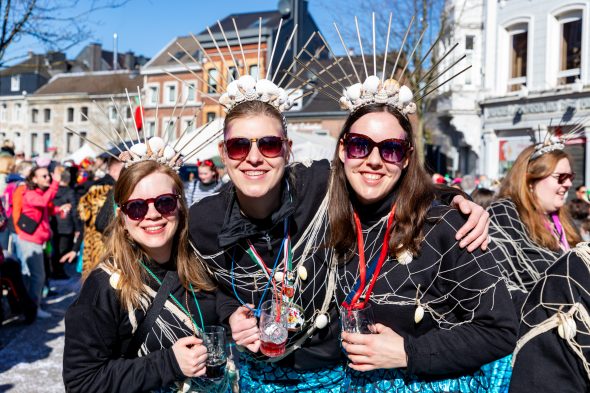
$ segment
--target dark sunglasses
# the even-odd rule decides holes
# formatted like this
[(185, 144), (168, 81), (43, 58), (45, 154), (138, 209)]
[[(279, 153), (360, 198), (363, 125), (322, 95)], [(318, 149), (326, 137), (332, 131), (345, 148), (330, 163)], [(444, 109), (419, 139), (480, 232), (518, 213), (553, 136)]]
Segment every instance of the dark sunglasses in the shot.
[(156, 210), (164, 216), (170, 216), (175, 212), (178, 206), (177, 203), (179, 196), (174, 194), (163, 194), (154, 198), (145, 199), (137, 199), (129, 200), (121, 205), (121, 209), (131, 220), (138, 221), (143, 219), (148, 212), (150, 203), (153, 203)]
[(558, 184), (562, 185), (563, 184), (568, 180), (572, 181), (573, 182), (575, 178), (575, 173), (573, 172), (571, 173), (553, 173), (551, 176), (557, 179)]
[(344, 138), (343, 142), (346, 150), (347, 158), (360, 159), (368, 157), (376, 146), (384, 162), (395, 164), (402, 161), (410, 149), (410, 145), (406, 140), (393, 138), (384, 140), (377, 143), (370, 138), (364, 135), (352, 133), (348, 133)]
[(283, 150), (283, 142), (288, 139), (276, 136), (267, 136), (260, 138), (230, 138), (224, 142), (226, 151), (229, 158), (235, 160), (244, 160), (248, 155), (252, 146), (252, 142), (256, 142), (258, 149), (262, 155), (268, 158), (274, 158), (280, 156)]

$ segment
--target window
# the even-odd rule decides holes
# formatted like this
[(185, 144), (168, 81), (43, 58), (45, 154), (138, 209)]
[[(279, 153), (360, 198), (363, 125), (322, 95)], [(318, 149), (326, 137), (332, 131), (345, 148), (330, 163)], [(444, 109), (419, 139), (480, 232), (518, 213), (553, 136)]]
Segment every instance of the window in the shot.
[(68, 109), (67, 107), (67, 112), (66, 116), (67, 118), (67, 122), (73, 122), (74, 120), (74, 108), (70, 107)]
[(249, 67), (249, 75), (255, 78), (256, 79), (258, 79), (259, 75), (259, 69), (258, 65), (253, 65)]
[(193, 129), (193, 120), (191, 119), (189, 120), (185, 120), (184, 125), (184, 129), (182, 131), (183, 133), (186, 129), (187, 132), (191, 132)]
[(158, 92), (159, 94), (158, 87), (156, 86), (150, 86), (148, 92), (149, 90), (149, 103), (155, 105), (158, 103)]
[(44, 111), (44, 122), (47, 123), (51, 121), (51, 110), (49, 108), (45, 108)]
[(195, 95), (196, 88), (196, 84), (193, 82), (186, 84), (185, 87), (185, 96), (188, 102), (193, 102), (195, 101), (196, 93)]
[(580, 77), (582, 44), (582, 19), (580, 13), (571, 16), (560, 19), (561, 26), (560, 27), (561, 32), (560, 37), (560, 54), (559, 71), (558, 75), (560, 84), (570, 84), (575, 82)]
[(7, 104), (3, 103), (4, 104), (0, 105), (0, 121), (6, 121)]
[(20, 121), (21, 119), (21, 114), (22, 104), (18, 103), (14, 105), (14, 121)]
[(149, 121), (147, 122), (146, 131), (148, 135), (155, 135), (155, 131), (156, 125), (155, 121)]
[(206, 122), (208, 123), (212, 121), (216, 118), (216, 113), (214, 112), (207, 112), (206, 117)]
[(239, 76), (238, 75), (238, 71), (236, 67), (232, 66), (233, 67), (229, 67), (228, 74), (228, 79), (227, 77), (228, 83), (234, 80), (237, 80)]
[(46, 153), (50, 151), (51, 143), (51, 138), (49, 133), (44, 133), (43, 136), (43, 152)]
[(81, 106), (81, 121), (84, 122), (88, 120), (88, 107), (83, 106), (82, 108)]
[(82, 147), (85, 142), (85, 138), (87, 138), (87, 132), (80, 132), (80, 136), (81, 136), (79, 139), (79, 147)]
[(211, 94), (212, 93), (217, 93), (218, 79), (218, 71), (215, 69), (210, 69), (208, 73), (208, 87), (207, 92)]
[(68, 154), (73, 152), (73, 146), (74, 134), (71, 132), (67, 132), (66, 137), (66, 153), (68, 153)]
[(39, 110), (37, 109), (32, 109), (31, 114), (31, 122), (33, 123), (37, 123), (38, 121), (39, 114)]
[(473, 50), (474, 48), (474, 36), (472, 35), (467, 35), (465, 41), (465, 49), (468, 50)]
[(113, 122), (117, 121), (118, 116), (117, 111), (115, 107), (116, 106), (109, 106), (109, 120)]
[(166, 99), (168, 103), (175, 103), (177, 99), (176, 85), (167, 85), (166, 88)]
[(515, 29), (510, 32), (509, 40), (510, 44), (510, 55), (508, 87), (508, 91), (516, 91), (520, 90), (522, 86), (526, 86), (527, 78), (527, 64), (528, 42), (528, 31), (522, 28), (520, 29)]
[(20, 75), (12, 75), (11, 78), (11, 92), (16, 92), (20, 91)]
[(32, 133), (31, 136), (31, 156), (36, 155), (37, 155), (37, 145), (38, 137), (36, 133)]

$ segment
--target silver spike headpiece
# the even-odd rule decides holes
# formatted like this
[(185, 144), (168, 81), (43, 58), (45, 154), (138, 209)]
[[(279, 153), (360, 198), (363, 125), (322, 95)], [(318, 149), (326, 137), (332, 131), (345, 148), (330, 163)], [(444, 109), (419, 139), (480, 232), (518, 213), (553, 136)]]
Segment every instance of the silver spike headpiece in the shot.
[[(114, 149), (118, 150), (118, 155), (113, 153), (111, 148), (106, 148), (100, 143), (68, 127), (64, 127), (111, 157), (123, 162), (126, 169), (137, 163), (151, 160), (167, 166), (176, 171), (182, 166), (183, 162), (193, 157), (217, 139), (223, 133), (223, 129), (216, 129), (208, 139), (194, 147), (190, 146), (192, 141), (211, 125), (213, 121), (204, 125), (193, 133), (187, 134), (192, 128), (190, 121), (174, 144), (171, 143), (172, 131), (180, 117), (175, 115), (177, 107), (175, 106), (171, 116), (174, 120), (169, 123), (167, 129), (160, 131), (156, 128), (153, 135), (148, 135), (144, 129), (143, 138), (139, 135), (139, 129), (134, 117), (133, 122), (135, 130), (135, 139), (127, 126), (119, 108), (113, 97), (110, 98), (124, 129), (125, 136), (121, 136), (120, 132), (113, 127), (108, 131), (102, 129), (98, 123), (88, 116), (83, 115), (85, 119), (90, 121)], [(127, 102), (130, 110), (133, 110), (129, 93), (126, 89)], [(103, 115), (108, 118), (106, 111), (95, 102), (96, 106)], [(140, 87), (136, 90), (139, 98), (139, 106), (142, 108)], [(197, 111), (192, 117), (193, 121), (200, 112)], [(182, 112), (186, 104), (186, 98), (180, 111)], [(156, 124), (159, 124), (157, 117), (158, 106), (156, 109)], [(143, 125), (143, 110), (140, 111)]]

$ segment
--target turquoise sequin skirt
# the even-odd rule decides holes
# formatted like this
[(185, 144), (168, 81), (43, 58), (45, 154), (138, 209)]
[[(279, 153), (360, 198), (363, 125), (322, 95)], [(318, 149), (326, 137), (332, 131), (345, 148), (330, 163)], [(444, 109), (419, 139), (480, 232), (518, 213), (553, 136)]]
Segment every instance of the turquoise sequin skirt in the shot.
[(330, 368), (326, 368), (311, 370), (298, 370), (287, 367), (280, 367), (273, 363), (252, 361), (247, 355), (240, 356), (239, 375), (240, 393), (294, 392), (335, 393), (340, 393), (345, 380), (344, 367), (340, 365)]
[(408, 393), (428, 392), (439, 393), (446, 392), (495, 393), (503, 393), (508, 392), (512, 371), (511, 364), (512, 354), (506, 357), (485, 365), (473, 374), (451, 379), (432, 381), (422, 381), (417, 378), (406, 375), (401, 369), (382, 369), (369, 372), (359, 372), (348, 368), (342, 392), (349, 392), (378, 393), (385, 392)]

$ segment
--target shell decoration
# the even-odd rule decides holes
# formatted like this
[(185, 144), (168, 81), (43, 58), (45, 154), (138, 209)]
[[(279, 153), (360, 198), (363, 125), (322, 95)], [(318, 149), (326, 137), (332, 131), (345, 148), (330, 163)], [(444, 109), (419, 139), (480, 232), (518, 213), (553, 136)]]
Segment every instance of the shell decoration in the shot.
[(267, 79), (260, 79), (256, 81), (251, 75), (244, 75), (239, 78), (229, 83), (226, 90), (219, 99), (219, 103), (223, 105), (229, 111), (242, 102), (253, 101), (257, 100), (267, 103), (272, 106), (280, 112), (288, 111), (294, 104), (293, 100), (289, 97), (288, 92), (281, 88), (271, 81)]
[(114, 288), (116, 291), (119, 287), (120, 279), (121, 277), (119, 272), (116, 271), (112, 273), (109, 279), (109, 283), (113, 289)]
[(560, 318), (560, 322), (557, 327), (559, 336), (563, 339), (568, 340), (572, 339), (576, 336), (577, 330), (577, 326), (575, 320), (571, 317), (565, 316), (562, 318)]
[(274, 278), (276, 282), (283, 282), (284, 278), (284, 273), (280, 271), (276, 271), (274, 275)]
[(328, 324), (328, 318), (326, 314), (324, 313), (320, 313), (316, 318), (314, 324), (317, 329), (321, 329), (325, 328)]
[(410, 88), (405, 85), (401, 85), (396, 79), (387, 79), (383, 83), (377, 75), (369, 75), (363, 83), (356, 83), (344, 89), (343, 95), (339, 100), (340, 107), (345, 110), (353, 112), (361, 107), (375, 103), (388, 105), (398, 109), (402, 114), (406, 115), (415, 113), (417, 108), (416, 104), (412, 101), (414, 96)]
[(425, 311), (424, 307), (420, 305), (419, 304), (416, 308), (414, 315), (414, 320), (416, 324), (420, 323), (424, 317)]
[(300, 279), (304, 281), (307, 280), (308, 276), (307, 270), (304, 265), (300, 265), (297, 269), (298, 273)]
[(413, 256), (411, 252), (409, 250), (405, 249), (403, 250), (402, 250), (396, 254), (396, 258), (399, 264), (406, 265), (413, 261)]

